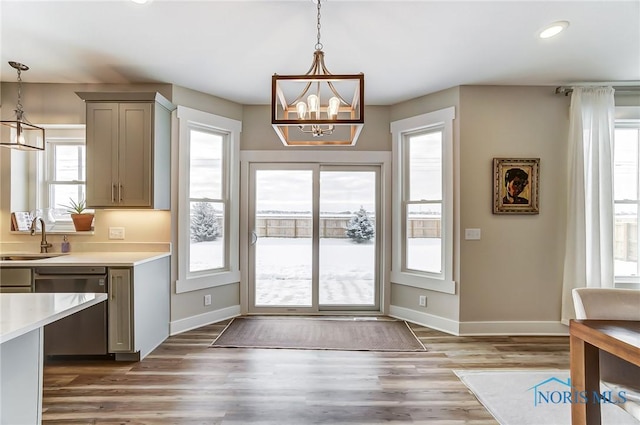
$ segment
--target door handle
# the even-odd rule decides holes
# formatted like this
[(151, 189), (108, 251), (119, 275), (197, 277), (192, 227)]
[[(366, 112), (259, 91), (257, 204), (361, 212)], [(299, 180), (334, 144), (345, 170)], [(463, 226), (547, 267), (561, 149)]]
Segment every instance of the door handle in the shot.
[(256, 232), (254, 231), (252, 231), (251, 234), (250, 246), (254, 246), (258, 239), (258, 236)]

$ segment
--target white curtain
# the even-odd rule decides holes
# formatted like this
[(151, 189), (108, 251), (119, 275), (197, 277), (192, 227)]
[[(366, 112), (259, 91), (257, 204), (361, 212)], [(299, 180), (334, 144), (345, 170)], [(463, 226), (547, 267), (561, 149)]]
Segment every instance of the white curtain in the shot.
[(568, 200), (562, 302), (562, 322), (568, 324), (569, 319), (575, 318), (571, 290), (580, 287), (614, 287), (613, 250), (613, 209), (613, 142), (615, 105), (613, 87), (575, 87), (571, 96), (568, 162), (569, 167), (568, 182)]

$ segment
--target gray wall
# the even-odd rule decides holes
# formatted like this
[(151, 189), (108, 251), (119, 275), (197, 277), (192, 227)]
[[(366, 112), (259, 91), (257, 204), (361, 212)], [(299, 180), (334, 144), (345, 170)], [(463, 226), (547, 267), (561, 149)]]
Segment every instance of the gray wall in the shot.
[[(167, 84), (57, 84), (35, 83), (23, 83), (22, 98), (23, 108), (27, 119), (34, 124), (85, 124), (85, 108), (84, 103), (74, 92), (79, 91), (157, 91), (171, 101), (171, 85)], [(13, 112), (17, 98), (17, 83), (3, 82), (1, 91), (2, 97), (2, 119), (13, 119)]]
[[(157, 91), (174, 103), (236, 119), (242, 121), (242, 106), (229, 101), (176, 86), (165, 84), (114, 85), (110, 84), (23, 84), (23, 104), (28, 119), (35, 124), (85, 124), (85, 104), (74, 92), (79, 91)], [(72, 247), (78, 243), (90, 243), (101, 244), (113, 242), (108, 239), (108, 228), (112, 226), (125, 227), (127, 243), (171, 243), (175, 253), (177, 240), (176, 207), (170, 211), (96, 210), (95, 234), (91, 236), (68, 235)], [(171, 319), (175, 321), (229, 306), (239, 305), (238, 284), (181, 294), (175, 294), (175, 283), (177, 270), (176, 255), (172, 259), (172, 284)], [(11, 196), (22, 190), (24, 174), (10, 164), (11, 149), (0, 149), (0, 164), (2, 168), (0, 184), (0, 241), (34, 243), (39, 242), (28, 235), (10, 233)], [(11, 119), (17, 96), (17, 83), (2, 83), (2, 119)], [(48, 240), (58, 247), (63, 235), (49, 235)], [(204, 294), (212, 294), (212, 305), (204, 307), (202, 300)], [(177, 173), (173, 173), (176, 179), (172, 188), (172, 202), (176, 202), (177, 186)], [(178, 137), (173, 137), (174, 151), (178, 149)]]
[[(568, 173), (567, 148), (570, 97), (556, 95), (553, 87), (486, 86), (462, 86), (399, 104), (391, 108), (391, 121), (449, 106), (456, 106), (455, 141), (458, 146), (458, 181), (454, 182), (457, 201), (455, 215), (459, 221), (459, 234), (455, 234), (454, 278), (457, 282), (457, 295), (450, 295), (392, 284), (392, 304), (463, 323), (478, 322), (560, 322), (567, 186), (564, 182)], [(492, 159), (497, 157), (510, 158), (540, 158), (540, 213), (536, 215), (493, 215), (492, 210)], [(616, 106), (634, 106), (640, 105), (640, 97), (620, 94), (616, 96)], [(482, 240), (474, 241), (464, 240), (465, 228), (481, 228)], [(428, 295), (427, 308), (417, 306), (418, 295)]]
[[(554, 87), (527, 87), (465, 86), (461, 88), (460, 127), (460, 158), (461, 228), (482, 228), (482, 239), (478, 241), (460, 240), (460, 321), (559, 321), (564, 250), (565, 210), (567, 164), (568, 98), (554, 94)], [(539, 215), (492, 215), (492, 161), (493, 157), (514, 158), (540, 158)]]
[[(286, 151), (317, 149), (319, 147), (309, 147), (303, 146), (287, 147), (282, 144), (271, 125), (270, 107), (266, 105), (245, 105), (243, 109), (243, 129), (241, 139), (241, 150), (282, 150), (284, 156)], [(391, 136), (389, 130), (389, 107), (381, 106), (367, 106), (365, 110), (365, 125), (355, 146), (330, 146), (322, 147), (323, 150), (357, 151), (391, 151)]]
[[(239, 284), (233, 284), (199, 290), (176, 294), (176, 282), (178, 275), (177, 255), (172, 255), (172, 273), (171, 286), (172, 290), (171, 311), (171, 320), (175, 321), (213, 312), (229, 307), (240, 305)], [(174, 104), (183, 106), (241, 121), (243, 117), (243, 109), (241, 105), (219, 98), (178, 86), (173, 86), (172, 100)], [(177, 205), (178, 185), (177, 160), (179, 149), (179, 142), (177, 121), (174, 121), (172, 143), (174, 144), (172, 152), (172, 195), (171, 240), (175, 253), (177, 250), (178, 224)], [(205, 307), (203, 302), (204, 295), (212, 295), (212, 304)]]
[[(388, 107), (372, 106), (366, 108), (366, 124), (356, 147), (333, 147), (329, 149), (364, 151), (391, 151), (390, 122), (455, 105), (454, 139), (460, 179), (455, 182), (455, 217), (458, 223), (455, 234), (454, 277), (457, 283), (457, 293), (452, 295), (391, 284), (391, 304), (459, 322), (504, 321), (559, 321), (560, 315), (561, 280), (564, 249), (566, 150), (569, 97), (554, 95), (553, 87), (464, 86), (446, 90)], [(269, 107), (262, 105), (242, 105), (180, 87), (167, 85), (105, 85), (25, 84), (23, 103), (29, 119), (35, 123), (84, 123), (84, 105), (74, 91), (157, 90), (175, 103), (242, 121), (241, 150), (279, 150), (285, 152), (305, 147), (284, 148), (270, 125)], [(494, 157), (540, 157), (540, 215), (492, 215), (492, 161)], [(99, 211), (96, 220), (100, 224), (91, 242), (108, 242), (107, 227), (128, 220), (134, 225), (127, 226), (127, 242), (172, 242), (175, 250), (177, 209), (172, 207), (172, 212)], [(175, 321), (239, 305), (239, 284), (172, 295), (171, 317)], [(1, 180), (0, 213), (0, 241), (31, 241), (28, 236), (9, 234), (11, 171), (8, 150), (0, 149)], [(10, 118), (15, 100), (15, 83), (2, 83), (2, 118)], [(481, 228), (482, 240), (466, 242), (458, 232), (466, 228)], [(427, 308), (416, 306), (418, 296), (427, 293)], [(203, 294), (212, 294), (213, 304), (205, 307), (202, 302)], [(177, 173), (173, 172), (172, 193), (177, 194)], [(176, 264), (174, 255), (172, 287), (175, 293)], [(619, 103), (638, 105), (637, 98), (630, 102), (627, 98)], [(178, 151), (176, 132), (174, 127), (174, 152)]]
[[(457, 283), (457, 294), (451, 295), (392, 284), (392, 304), (460, 322), (495, 321), (559, 321), (564, 249), (564, 231), (566, 186), (562, 183), (566, 174), (566, 146), (568, 123), (568, 99), (554, 94), (554, 87), (478, 86), (462, 86), (457, 89), (437, 93), (392, 107), (392, 121), (452, 105), (456, 106), (455, 140), (458, 158), (455, 215), (459, 221), (458, 232), (455, 236), (454, 277)], [(493, 157), (540, 158), (540, 215), (493, 215), (492, 210), (492, 161)], [(478, 241), (464, 241), (464, 228), (481, 228), (482, 238)], [(428, 296), (427, 308), (418, 307), (416, 300), (421, 293)]]
[[(391, 283), (391, 305), (402, 307), (437, 316), (454, 321), (459, 321), (459, 292), (453, 295), (435, 291), (429, 291), (413, 287)], [(391, 122), (453, 106), (456, 110), (456, 117), (453, 130), (454, 146), (460, 146), (460, 88), (456, 87), (418, 98), (392, 106), (390, 112), (390, 122)], [(459, 281), (459, 245), (454, 242), (454, 252), (453, 277), (455, 281)], [(460, 207), (457, 201), (459, 194), (459, 184), (454, 181), (454, 222), (458, 223)], [(427, 295), (427, 307), (419, 307), (417, 301), (420, 295)], [(454, 241), (458, 241), (458, 226), (454, 224)], [(454, 149), (454, 158), (459, 154)], [(390, 132), (389, 125), (386, 132)]]

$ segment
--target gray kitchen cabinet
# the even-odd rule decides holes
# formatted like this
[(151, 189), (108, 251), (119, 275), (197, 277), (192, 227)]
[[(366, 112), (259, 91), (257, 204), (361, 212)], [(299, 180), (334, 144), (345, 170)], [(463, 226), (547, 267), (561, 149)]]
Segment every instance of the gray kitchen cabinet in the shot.
[(131, 270), (127, 268), (120, 269), (113, 268), (109, 269), (108, 308), (108, 350), (110, 353), (127, 352), (131, 352), (133, 348), (133, 320), (132, 316), (133, 310), (132, 301)]
[(171, 113), (176, 107), (160, 94), (155, 92), (77, 92), (76, 94), (86, 102), (86, 196), (87, 206), (93, 208), (137, 208), (170, 209), (170, 157)]
[(31, 268), (11, 268), (3, 267), (0, 271), (0, 293), (28, 293), (33, 292), (33, 274)]
[(169, 336), (170, 306), (170, 257), (165, 257), (137, 265), (131, 268), (109, 268), (108, 331), (109, 336), (108, 351), (115, 354), (116, 360), (131, 361), (137, 361), (143, 359)]

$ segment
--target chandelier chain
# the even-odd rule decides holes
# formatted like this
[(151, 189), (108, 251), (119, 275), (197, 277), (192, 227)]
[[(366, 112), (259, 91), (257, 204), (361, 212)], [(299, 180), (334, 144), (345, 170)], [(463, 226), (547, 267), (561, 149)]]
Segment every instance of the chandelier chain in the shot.
[(21, 69), (17, 67), (17, 92), (18, 98), (15, 112), (18, 118), (18, 120), (22, 120), (24, 112), (23, 111), (23, 106), (21, 102), (22, 92), (22, 88)]
[(323, 46), (321, 42), (320, 43), (321, 35), (321, 22), (320, 24), (321, 14), (320, 10), (321, 8), (321, 0), (317, 0), (317, 44), (315, 45), (315, 49), (318, 50), (322, 50)]

